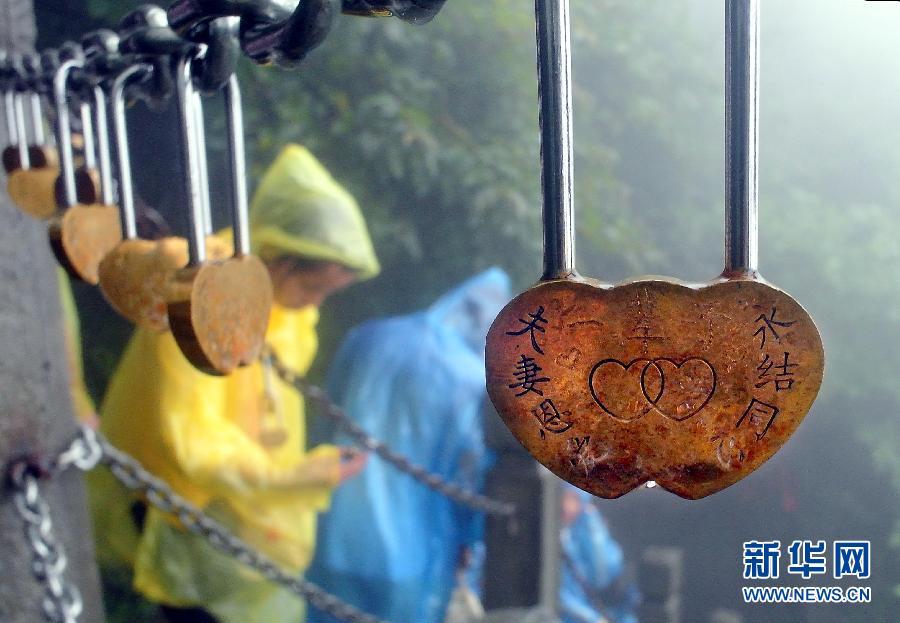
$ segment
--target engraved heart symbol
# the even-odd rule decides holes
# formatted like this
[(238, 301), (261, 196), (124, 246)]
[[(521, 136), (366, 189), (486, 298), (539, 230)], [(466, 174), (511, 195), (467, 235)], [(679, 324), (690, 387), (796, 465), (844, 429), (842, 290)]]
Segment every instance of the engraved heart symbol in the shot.
[[(563, 479), (604, 498), (618, 497), (649, 480), (685, 498), (698, 499), (739, 481), (771, 457), (798, 427), (815, 399), (823, 376), (824, 356), (821, 341), (812, 319), (790, 296), (762, 281), (742, 277), (694, 287), (663, 280), (639, 281), (611, 287), (584, 281), (553, 281), (542, 283), (517, 297), (501, 312), (488, 334), (486, 356), (488, 392), (498, 412), (518, 440), (543, 464)], [(575, 347), (580, 354), (575, 363), (567, 354)]]
[(591, 393), (598, 405), (608, 414), (623, 421), (629, 421), (641, 417), (654, 410), (668, 418), (680, 421), (691, 417), (697, 413), (709, 402), (715, 390), (716, 374), (709, 362), (699, 358), (690, 358), (680, 363), (670, 359), (662, 358), (651, 360), (640, 358), (626, 364), (614, 359), (607, 359), (597, 363), (591, 371), (590, 380)]

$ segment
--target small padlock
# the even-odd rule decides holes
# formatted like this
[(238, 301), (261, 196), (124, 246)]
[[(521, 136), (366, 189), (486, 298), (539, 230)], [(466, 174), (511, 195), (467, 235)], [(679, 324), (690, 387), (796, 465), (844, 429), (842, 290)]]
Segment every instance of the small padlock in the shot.
[[(59, 173), (57, 151), (45, 142), (40, 90), (43, 84), (41, 77), (40, 60), (35, 55), (27, 55), (13, 60), (14, 71), (18, 77), (16, 91), (12, 95), (12, 119), (7, 119), (15, 124), (18, 141), (15, 158), (11, 158), (9, 148), (4, 154), (4, 162), (9, 172), (7, 187), (10, 198), (23, 212), (37, 218), (46, 219), (55, 213), (54, 185)], [(31, 137), (30, 143), (25, 120), (25, 99), (29, 102)]]
[(227, 374), (258, 359), (264, 343), (272, 300), (272, 288), (267, 268), (259, 258), (250, 254), (242, 114), (238, 78), (232, 74), (224, 89), (227, 120), (232, 184), (232, 213), (234, 256), (222, 261), (211, 261), (207, 258), (204, 203), (209, 188), (200, 182), (205, 165), (205, 145), (199, 144), (197, 124), (203, 121), (192, 81), (192, 54), (183, 55), (176, 64), (176, 93), (183, 144), (186, 152), (185, 174), (189, 207), (190, 236), (188, 266), (176, 272), (168, 303), (169, 325), (182, 351), (193, 365), (210, 374)]
[[(138, 326), (160, 331), (168, 330), (167, 302), (170, 283), (176, 270), (185, 267), (188, 262), (188, 244), (185, 238), (172, 236), (157, 240), (140, 239), (137, 232), (125, 107), (125, 92), (129, 83), (144, 79), (154, 70), (152, 65), (136, 64), (127, 67), (116, 75), (110, 86), (109, 97), (109, 115), (112, 119), (113, 136), (116, 144), (120, 215), (122, 227), (122, 239), (99, 264), (99, 285), (106, 299), (117, 312)], [(212, 258), (226, 258), (231, 251), (220, 238), (209, 237), (207, 241), (208, 250)]]
[[(74, 277), (95, 285), (99, 282), (98, 269), (100, 261), (114, 248), (121, 238), (121, 234), (118, 210), (115, 206), (97, 203), (85, 204), (78, 202), (74, 159), (69, 118), (70, 111), (67, 99), (69, 79), (74, 71), (83, 67), (84, 59), (79, 47), (73, 44), (66, 44), (59, 68), (53, 74), (53, 92), (56, 111), (56, 132), (61, 162), (61, 174), (64, 190), (60, 211), (49, 224), (48, 233), (51, 246), (59, 262)], [(106, 127), (99, 130), (105, 132)]]
[(765, 462), (784, 444), (803, 419), (817, 395), (823, 375), (824, 355), (820, 336), (809, 314), (787, 294), (764, 281), (757, 271), (757, 152), (758, 20), (756, 0), (727, 0), (726, 267), (720, 278), (699, 286), (659, 277), (612, 285), (581, 278), (574, 269), (574, 248), (568, 0), (537, 0), (538, 50), (541, 104), (545, 268), (542, 282), (515, 298), (498, 316), (488, 334), (486, 356), (488, 392), (503, 420), (528, 451), (558, 476), (600, 497), (615, 498), (650, 480), (686, 499), (699, 499), (735, 483)]
[[(103, 113), (97, 113), (98, 108), (95, 96), (93, 105), (83, 100), (79, 104), (79, 115), (81, 130), (72, 135), (73, 145), (73, 156), (76, 199), (80, 204), (87, 205), (101, 203), (101, 176), (97, 159), (97, 147), (95, 141), (94, 124), (92, 116), (98, 114), (105, 114), (105, 107)], [(58, 205), (65, 205), (65, 185), (63, 177), (59, 176), (55, 183), (55, 195)], [(98, 127), (97, 138), (102, 133)]]
[(49, 89), (45, 80), (44, 55), (40, 54), (27, 54), (22, 57), (22, 63), (29, 90), (27, 94), (29, 106), (29, 116), (31, 124), (31, 140), (29, 144), (29, 154), (30, 166), (35, 169), (45, 168), (58, 170), (59, 166), (58, 152), (49, 141), (45, 132), (44, 124), (46, 117), (43, 110), (42, 100), (45, 95), (49, 95)]

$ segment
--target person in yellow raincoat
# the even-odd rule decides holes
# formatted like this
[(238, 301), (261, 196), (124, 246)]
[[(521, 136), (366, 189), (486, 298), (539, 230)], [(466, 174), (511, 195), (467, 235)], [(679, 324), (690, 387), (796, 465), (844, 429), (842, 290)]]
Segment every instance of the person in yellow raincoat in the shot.
[[(227, 525), (235, 533), (288, 570), (299, 574), (307, 567), (314, 550), (316, 513), (327, 509), (332, 489), (362, 469), (366, 455), (325, 445), (307, 451), (302, 397), (260, 361), (223, 378), (208, 376), (194, 369), (180, 352), (171, 334), (140, 329), (135, 332), (111, 381), (101, 409), (101, 430), (114, 445), (129, 453), (181, 495)], [(365, 223), (355, 201), (306, 149), (292, 144), (283, 150), (263, 178), (250, 207), (251, 241), (255, 252), (268, 264), (276, 299), (265, 340), (279, 359), (299, 374), (306, 374), (316, 352), (318, 307), (329, 294), (353, 282), (374, 276), (380, 270)], [(107, 472), (98, 486), (108, 506), (94, 506), (99, 547), (133, 564), (135, 589), (161, 606), (170, 621), (238, 623), (295, 623), (305, 618), (305, 605), (289, 591), (214, 549), (205, 540), (180, 529), (171, 517), (140, 501), (130, 508), (120, 502), (128, 496)]]
[(80, 325), (77, 309), (69, 279), (65, 271), (57, 267), (57, 280), (62, 313), (61, 317), (69, 376), (69, 388), (74, 414), (80, 423), (93, 427), (97, 426), (97, 416), (95, 407), (86, 387), (84, 380)]

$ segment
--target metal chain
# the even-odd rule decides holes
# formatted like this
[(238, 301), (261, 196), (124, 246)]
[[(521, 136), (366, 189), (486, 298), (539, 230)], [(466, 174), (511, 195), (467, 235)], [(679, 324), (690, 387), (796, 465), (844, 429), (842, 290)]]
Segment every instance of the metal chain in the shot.
[[(347, 623), (388, 623), (348, 604), (314, 584), (282, 569), (268, 557), (254, 549), (220, 523), (177, 494), (163, 481), (150, 474), (139, 462), (113, 446), (98, 431), (82, 426), (80, 435), (59, 456), (49, 473), (56, 474), (73, 465), (83, 471), (89, 471), (102, 462), (125, 487), (143, 496), (150, 504), (171, 515), (188, 531), (203, 537), (215, 548), (256, 570), (264, 577), (283, 586), (319, 610)], [(16, 505), (26, 524), (30, 543), (35, 556), (35, 576), (46, 584), (48, 595), (44, 602), (44, 611), (51, 623), (76, 623), (82, 608), (81, 599), (76, 588), (61, 579), (66, 563), (62, 550), (55, 542), (47, 506), (40, 498), (36, 475), (23, 463), (13, 467), (12, 480), (16, 490)]]
[(53, 623), (76, 623), (83, 609), (83, 602), (78, 588), (66, 579), (67, 558), (62, 547), (56, 540), (52, 521), (48, 505), (41, 495), (36, 470), (25, 460), (13, 465), (10, 474), (10, 480), (15, 489), (13, 498), (15, 507), (24, 523), (26, 539), (32, 554), (32, 571), (35, 578), (44, 586), (45, 592), (42, 602), (43, 612), (47, 620)]
[(456, 484), (448, 482), (441, 477), (412, 462), (404, 456), (390, 449), (386, 444), (371, 436), (330, 399), (326, 391), (298, 376), (278, 359), (269, 349), (273, 367), (280, 378), (293, 387), (311, 401), (319, 405), (326, 416), (333, 420), (361, 447), (374, 453), (382, 459), (429, 488), (466, 507), (489, 514), (503, 516), (512, 519), (517, 512), (514, 504), (488, 497)]

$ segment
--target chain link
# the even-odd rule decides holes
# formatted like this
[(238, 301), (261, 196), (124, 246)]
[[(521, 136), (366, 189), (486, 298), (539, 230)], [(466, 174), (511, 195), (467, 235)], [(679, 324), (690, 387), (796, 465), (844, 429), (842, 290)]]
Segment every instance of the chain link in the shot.
[(279, 377), (321, 408), (326, 416), (335, 421), (360, 447), (372, 452), (396, 468), (429, 488), (466, 507), (489, 514), (507, 517), (512, 521), (517, 511), (514, 504), (488, 497), (456, 484), (452, 483), (414, 463), (404, 456), (392, 450), (384, 443), (370, 435), (333, 402), (322, 388), (310, 383), (297, 375), (280, 361), (270, 348), (266, 355), (271, 357), (272, 365)]
[(83, 602), (78, 588), (66, 579), (67, 558), (62, 547), (56, 540), (49, 508), (39, 489), (37, 470), (25, 460), (14, 464), (10, 472), (10, 479), (14, 489), (14, 505), (24, 524), (26, 540), (32, 555), (32, 571), (35, 578), (44, 586), (45, 592), (42, 602), (42, 608), (46, 619), (52, 623), (76, 623), (83, 609)]
[[(80, 435), (57, 458), (50, 473), (57, 474), (71, 466), (87, 472), (102, 462), (124, 486), (144, 497), (150, 504), (171, 515), (188, 531), (203, 537), (214, 547), (257, 571), (266, 578), (285, 587), (314, 607), (345, 623), (387, 623), (348, 604), (314, 584), (284, 570), (268, 557), (255, 550), (221, 524), (178, 495), (163, 481), (150, 474), (139, 462), (113, 446), (98, 431), (82, 426)], [(25, 461), (12, 466), (11, 479), (15, 490), (15, 505), (26, 525), (26, 532), (34, 557), (34, 573), (36, 578), (45, 584), (48, 592), (43, 604), (46, 619), (54, 623), (76, 623), (83, 606), (79, 591), (62, 577), (67, 563), (62, 549), (55, 541), (48, 507), (41, 498), (36, 476)]]

